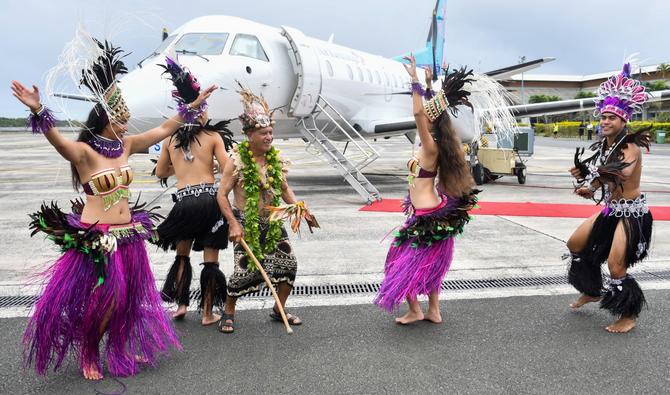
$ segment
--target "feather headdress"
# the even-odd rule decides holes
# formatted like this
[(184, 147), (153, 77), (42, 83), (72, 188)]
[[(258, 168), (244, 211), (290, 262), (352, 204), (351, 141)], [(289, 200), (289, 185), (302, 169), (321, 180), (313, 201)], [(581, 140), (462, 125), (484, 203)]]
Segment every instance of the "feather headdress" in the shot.
[(244, 87), (238, 82), (241, 89), (238, 93), (240, 94), (244, 112), (239, 116), (244, 132), (253, 129), (260, 129), (274, 125), (275, 123), (272, 119), (272, 112), (264, 98), (261, 96), (256, 95), (249, 89)]
[(631, 78), (631, 67), (630, 63), (625, 63), (621, 72), (617, 75), (611, 77), (606, 81), (601, 84), (597, 91), (597, 96), (594, 100), (596, 104), (594, 115), (599, 116), (603, 113), (612, 113), (622, 118), (627, 122), (631, 119), (633, 114), (641, 111), (643, 105), (648, 99), (648, 95), (645, 91), (645, 87), (637, 80)]

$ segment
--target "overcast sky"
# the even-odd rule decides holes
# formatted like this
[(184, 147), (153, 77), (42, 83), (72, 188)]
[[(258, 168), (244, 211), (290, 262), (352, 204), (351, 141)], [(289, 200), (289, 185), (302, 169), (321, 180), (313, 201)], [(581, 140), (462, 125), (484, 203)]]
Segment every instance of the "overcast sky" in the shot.
[[(221, 14), (237, 16), (273, 26), (286, 25), (299, 29), (309, 36), (326, 39), (333, 33), (337, 44), (388, 57), (424, 47), (435, 0), (303, 0), (289, 1), (255, 0), (180, 0), (85, 0), (38, 1), (34, 0), (3, 0), (0, 18), (0, 71), (5, 80), (0, 91), (0, 116), (24, 116), (26, 111), (12, 96), (9, 88), (11, 79), (43, 86), (43, 74), (55, 64), (63, 45), (71, 39), (78, 24), (82, 23), (94, 35), (112, 37), (115, 44), (132, 53), (126, 63), (133, 66), (159, 44), (161, 28), (166, 27), (171, 31), (194, 17), (210, 14)], [(551, 56), (558, 60), (532, 72), (544, 74), (588, 74), (618, 69), (625, 55), (637, 52), (646, 65), (670, 61), (670, 2), (666, 0), (573, 0), (551, 1), (529, 0), (447, 0), (447, 61), (454, 65), (466, 64), (482, 72), (517, 63), (520, 56), (526, 56), (527, 60)]]

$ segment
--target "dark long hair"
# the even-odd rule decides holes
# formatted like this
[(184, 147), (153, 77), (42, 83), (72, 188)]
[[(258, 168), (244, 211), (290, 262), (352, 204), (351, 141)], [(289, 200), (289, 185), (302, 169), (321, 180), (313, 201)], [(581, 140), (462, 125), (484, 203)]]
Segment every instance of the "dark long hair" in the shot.
[(438, 145), (438, 188), (452, 198), (459, 198), (471, 194), (475, 184), (471, 174), (469, 164), (466, 162), (460, 139), (452, 129), (450, 118), (458, 116), (459, 110), (458, 106), (462, 106), (464, 110), (474, 111), (473, 107), (468, 98), (471, 93), (464, 88), (473, 82), (473, 71), (464, 67), (453, 69), (451, 73), (445, 68), (445, 75), (441, 89), (445, 98), (449, 105), (448, 109), (441, 114), (432, 124), (432, 133)]
[[(108, 123), (108, 119), (104, 107), (100, 104), (96, 104), (89, 114), (84, 126), (80, 131), (76, 141), (79, 142), (84, 142), (88, 143), (94, 136), (92, 135), (100, 135)], [(79, 174), (74, 164), (71, 163), (71, 175), (73, 188), (78, 192), (81, 185)]]
[(436, 140), (438, 147), (438, 187), (449, 196), (455, 198), (459, 198), (465, 195), (469, 195), (474, 188), (475, 183), (470, 171), (470, 167), (468, 163), (465, 159), (465, 154), (462, 148), (462, 144), (459, 138), (450, 126), (451, 123), (449, 115), (445, 113), (432, 125), (432, 132)]

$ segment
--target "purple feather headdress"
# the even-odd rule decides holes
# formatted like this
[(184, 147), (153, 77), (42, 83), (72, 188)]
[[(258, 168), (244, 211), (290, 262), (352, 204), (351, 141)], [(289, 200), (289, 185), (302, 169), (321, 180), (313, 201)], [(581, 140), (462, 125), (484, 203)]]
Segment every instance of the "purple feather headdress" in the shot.
[(176, 61), (166, 56), (166, 65), (158, 64), (166, 70), (162, 74), (169, 74), (169, 78), (172, 82), (175, 88), (172, 92), (172, 96), (177, 103), (177, 109), (181, 117), (188, 123), (193, 123), (200, 114), (205, 111), (208, 103), (204, 102), (197, 108), (193, 109), (189, 109), (188, 105), (197, 99), (200, 93), (201, 87), (198, 81), (188, 69), (182, 66)]
[(642, 105), (647, 101), (648, 96), (645, 91), (645, 87), (640, 84), (640, 81), (631, 78), (631, 67), (629, 62), (624, 65), (621, 73), (611, 77), (600, 85), (597, 92), (597, 96), (594, 100), (596, 104), (595, 116), (599, 116), (603, 113), (613, 113), (628, 122), (634, 113), (640, 112)]

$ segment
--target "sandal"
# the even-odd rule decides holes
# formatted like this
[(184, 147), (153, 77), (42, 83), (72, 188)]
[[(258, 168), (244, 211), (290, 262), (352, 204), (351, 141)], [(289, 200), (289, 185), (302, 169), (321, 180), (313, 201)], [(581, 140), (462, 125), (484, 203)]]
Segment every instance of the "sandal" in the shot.
[[(300, 318), (289, 313), (285, 311), (285, 312), (289, 325), (293, 326), (297, 326), (302, 325), (302, 321), (300, 321)], [(279, 313), (273, 308), (272, 312), (269, 315), (272, 319), (279, 322), (283, 322), (283, 320), (280, 313)]]
[[(225, 333), (229, 334), (234, 332), (234, 315), (230, 314), (225, 314), (225, 313), (221, 315), (221, 318), (218, 323), (218, 329), (221, 333)], [(225, 328), (230, 328), (228, 329), (223, 329)]]

